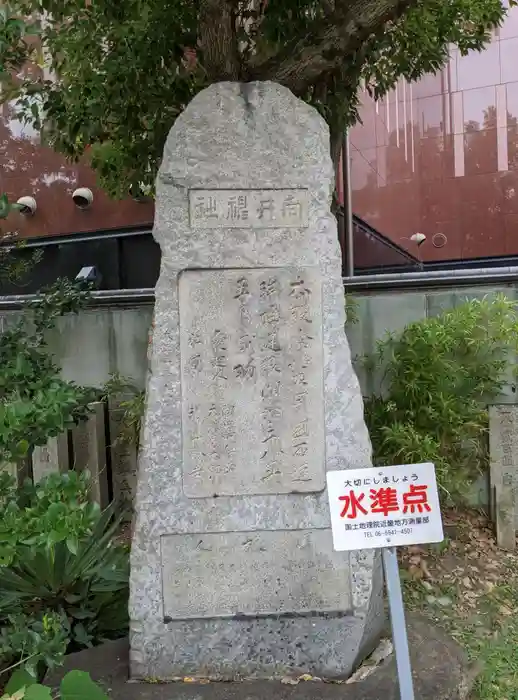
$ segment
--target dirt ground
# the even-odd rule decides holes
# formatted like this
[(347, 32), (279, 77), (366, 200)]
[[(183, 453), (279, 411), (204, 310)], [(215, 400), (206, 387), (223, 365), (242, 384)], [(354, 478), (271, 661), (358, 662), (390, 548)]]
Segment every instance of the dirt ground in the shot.
[(400, 550), (401, 571), (404, 584), (404, 595), (407, 608), (417, 610), (448, 631), (452, 637), (465, 647), (471, 658), (482, 662), (483, 670), (477, 682), (475, 698), (482, 700), (518, 700), (518, 552), (506, 552), (497, 547), (493, 530), (485, 515), (477, 512), (450, 512), (443, 514), (446, 539), (438, 545), (408, 547)]

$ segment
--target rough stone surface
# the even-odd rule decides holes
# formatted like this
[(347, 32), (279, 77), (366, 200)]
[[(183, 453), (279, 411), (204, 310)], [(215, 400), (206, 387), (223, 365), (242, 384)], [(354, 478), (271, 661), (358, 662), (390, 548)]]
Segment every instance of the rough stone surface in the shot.
[[(107, 690), (111, 700), (270, 700), (274, 698), (281, 700), (400, 700), (394, 654), (389, 657), (363, 680), (355, 683), (336, 684), (317, 682), (301, 682), (295, 686), (283, 684), (277, 681), (255, 681), (228, 683), (190, 684), (179, 682), (164, 684), (136, 682), (128, 682), (128, 640), (122, 640), (67, 656), (64, 668), (53, 672), (46, 679), (45, 684), (56, 689), (62, 677), (69, 670), (85, 670)], [(479, 669), (477, 665), (470, 665), (465, 654), (459, 645), (437, 628), (419, 617), (410, 616), (408, 622), (409, 640), (412, 660), (415, 697), (421, 700), (465, 700), (468, 696)]]
[[(363, 418), (362, 400), (344, 332), (344, 298), (341, 277), (341, 260), (335, 221), (330, 212), (333, 177), (327, 126), (316, 111), (294, 97), (287, 89), (272, 83), (239, 84), (221, 83), (201, 92), (178, 119), (169, 135), (158, 180), (154, 234), (162, 249), (161, 273), (157, 287), (148, 388), (137, 489), (130, 600), (131, 673), (134, 678), (161, 678), (198, 674), (225, 678), (282, 676), (299, 670), (332, 677), (347, 675), (361, 654), (373, 649), (383, 620), (381, 565), (375, 553), (363, 551), (341, 555), (341, 592), (336, 590), (337, 575), (311, 611), (295, 614), (290, 600), (302, 600), (302, 592), (318, 574), (323, 559), (333, 563), (329, 513), (325, 490), (319, 490), (317, 461), (307, 468), (313, 479), (312, 492), (304, 493), (294, 480), (292, 493), (246, 493), (246, 479), (217, 476), (220, 482), (241, 495), (189, 497), (196, 490), (191, 480), (185, 493), (182, 436), (183, 393), (180, 321), (179, 278), (184, 270), (218, 270), (270, 268), (310, 269), (313, 278), (321, 278), (324, 406), (305, 404), (308, 421), (323, 411), (325, 431), (325, 463), (320, 470), (371, 466), (370, 444)], [(280, 572), (269, 571), (265, 579), (278, 581), (287, 589), (278, 597), (279, 609), (275, 614), (249, 616), (237, 607), (229, 617), (210, 616), (216, 611), (229, 610), (224, 567), (207, 566), (203, 587), (213, 589), (209, 615), (187, 620), (173, 620), (163, 601), (197, 599), (190, 579), (170, 559), (164, 573), (163, 556), (175, 535), (193, 560), (205, 557), (199, 543), (208, 532), (216, 536), (222, 548), (230, 532), (241, 543), (232, 554), (233, 577), (246, 592), (246, 610), (263, 610), (264, 580), (259, 581), (245, 538), (263, 530), (273, 538), (269, 560)], [(285, 531), (323, 531), (330, 541), (317, 556), (287, 556)], [(202, 198), (200, 219), (228, 216), (234, 223), (229, 227), (192, 225), (194, 191)], [(229, 356), (216, 351), (213, 381), (221, 389), (220, 368), (235, 371)], [(275, 206), (284, 206), (283, 217), (301, 217), (299, 224), (278, 228)], [(254, 225), (235, 226), (235, 219), (255, 202)], [(236, 465), (236, 471), (249, 471), (256, 487), (258, 468), (249, 458)], [(268, 374), (269, 389), (274, 388), (275, 367), (260, 367), (260, 379)], [(280, 334), (271, 341), (286, 345), (274, 317), (267, 323)], [(287, 199), (286, 191), (264, 199), (265, 190), (291, 190), (295, 199)], [(230, 197), (213, 195), (215, 190), (236, 190), (230, 209)], [(215, 412), (225, 404), (215, 389)], [(197, 488), (206, 495), (207, 472)], [(269, 443), (269, 426), (264, 425), (264, 440)], [(236, 396), (239, 377), (231, 376)], [(258, 219), (265, 219), (264, 227), (255, 227)], [(251, 200), (238, 199), (248, 190)], [(307, 223), (303, 208), (307, 197)]]

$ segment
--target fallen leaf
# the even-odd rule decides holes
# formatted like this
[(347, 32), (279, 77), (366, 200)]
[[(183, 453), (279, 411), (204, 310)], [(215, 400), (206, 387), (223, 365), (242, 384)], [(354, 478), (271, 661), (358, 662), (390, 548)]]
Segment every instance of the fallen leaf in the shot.
[(280, 682), (283, 684), (288, 685), (298, 685), (299, 681), (299, 680), (294, 678), (288, 677), (283, 677)]
[(409, 567), (408, 572), (411, 578), (415, 580), (419, 580), (423, 578), (424, 574), (424, 573), (421, 567), (414, 564), (413, 564)]
[(426, 561), (423, 559), (421, 562), (421, 567), (424, 575), (428, 578), (430, 578), (431, 577), (429, 569)]
[(437, 599), (437, 603), (442, 606), (448, 606), (452, 604), (452, 599), (446, 596), (444, 596)]

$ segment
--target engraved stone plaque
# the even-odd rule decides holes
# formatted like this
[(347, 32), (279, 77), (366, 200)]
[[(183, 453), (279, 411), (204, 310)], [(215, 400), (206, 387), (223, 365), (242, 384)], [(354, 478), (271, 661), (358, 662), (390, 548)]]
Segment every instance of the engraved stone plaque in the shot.
[(179, 282), (182, 389), (183, 484), (185, 495), (193, 498), (220, 495), (272, 494), (319, 491), (325, 488), (325, 461), (323, 404), (321, 283), (318, 271), (307, 268), (262, 268), (257, 269), (189, 270), (182, 272)]
[[(333, 612), (350, 608), (350, 590), (348, 584), (348, 559), (334, 552), (328, 530), (286, 530), (282, 531), (240, 532), (179, 535), (169, 535), (161, 537), (162, 576), (164, 616), (174, 619), (187, 619), (234, 616), (238, 614), (262, 615), (303, 614), (317, 610)], [(308, 566), (310, 562), (312, 574), (308, 575)], [(189, 593), (184, 589), (187, 580)]]
[(491, 484), (495, 488), (497, 502), (493, 510), (497, 525), (497, 532), (502, 529), (502, 538), (512, 542), (514, 550), (515, 532), (518, 526), (518, 405), (491, 405), (489, 409), (490, 439), (490, 470)]
[(215, 190), (189, 190), (189, 208), (190, 224), (192, 228), (285, 228), (289, 227), (306, 228), (309, 224), (309, 204), (308, 189), (225, 190), (213, 189)]

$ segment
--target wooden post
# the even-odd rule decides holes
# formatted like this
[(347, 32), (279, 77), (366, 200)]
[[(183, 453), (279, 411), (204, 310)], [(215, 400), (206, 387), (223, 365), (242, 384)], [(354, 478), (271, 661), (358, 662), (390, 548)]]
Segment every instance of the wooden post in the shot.
[(125, 397), (109, 398), (109, 418), (110, 448), (112, 471), (113, 497), (119, 509), (124, 511), (126, 520), (131, 520), (133, 509), (137, 476), (137, 451), (135, 445), (126, 443), (121, 441), (123, 410), (120, 406)]
[(109, 494), (106, 455), (106, 447), (104, 413), (104, 403), (96, 402), (89, 405), (91, 412), (86, 420), (72, 429), (72, 439), (74, 458), (74, 469), (79, 472), (88, 470), (91, 478), (90, 493), (92, 501), (97, 502), (103, 510), (109, 503)]
[(516, 550), (516, 491), (518, 484), (518, 446), (516, 442), (516, 431), (518, 407), (511, 405), (495, 405), (489, 407), (490, 476), (491, 490), (493, 498), (493, 517), (495, 522), (497, 542), (498, 546), (509, 551)]
[(43, 478), (52, 473), (63, 473), (69, 470), (68, 435), (66, 432), (55, 437), (49, 438), (46, 445), (40, 446), (34, 448), (32, 460), (33, 464), (33, 483), (37, 483)]

